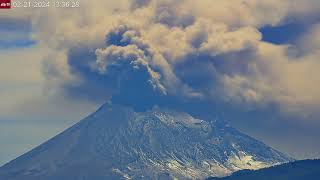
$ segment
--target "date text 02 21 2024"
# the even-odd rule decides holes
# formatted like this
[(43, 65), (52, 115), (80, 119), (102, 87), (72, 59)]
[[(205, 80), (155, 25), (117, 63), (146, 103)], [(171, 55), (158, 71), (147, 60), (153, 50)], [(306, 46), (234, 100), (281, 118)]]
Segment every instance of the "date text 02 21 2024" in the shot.
[(47, 8), (51, 7), (58, 8), (76, 8), (80, 7), (80, 1), (60, 1), (54, 0), (56, 1), (12, 1), (11, 4), (12, 8)]

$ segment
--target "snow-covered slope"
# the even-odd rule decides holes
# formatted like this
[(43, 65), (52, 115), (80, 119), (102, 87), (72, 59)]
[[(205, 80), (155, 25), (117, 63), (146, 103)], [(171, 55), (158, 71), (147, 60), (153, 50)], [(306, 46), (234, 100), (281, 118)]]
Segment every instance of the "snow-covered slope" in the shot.
[(138, 113), (128, 108), (106, 104), (93, 114), (54, 138), (22, 156), (0, 168), (0, 180), (92, 180), (115, 179), (201, 179), (212, 176), (224, 176), (240, 169), (257, 169), (280, 163), (290, 161), (290, 158), (258, 141), (239, 132), (225, 123), (218, 121), (209, 122), (194, 118), (186, 113), (155, 108), (151, 111)]

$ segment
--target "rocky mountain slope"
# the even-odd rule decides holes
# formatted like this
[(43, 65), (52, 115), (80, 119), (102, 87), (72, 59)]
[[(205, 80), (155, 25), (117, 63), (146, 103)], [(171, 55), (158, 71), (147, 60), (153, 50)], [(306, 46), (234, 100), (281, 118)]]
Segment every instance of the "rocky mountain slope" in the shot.
[(291, 159), (283, 154), (248, 136), (241, 133), (224, 122), (215, 120), (209, 122), (195, 118), (186, 113), (156, 108), (146, 112), (135, 112), (129, 108), (113, 105), (107, 103), (96, 112), (60, 134), (36, 148), (0, 168), (0, 180), (87, 180), (120, 179), (203, 179), (211, 176), (218, 177), (228, 175), (235, 171), (243, 169), (257, 169), (290, 161)]

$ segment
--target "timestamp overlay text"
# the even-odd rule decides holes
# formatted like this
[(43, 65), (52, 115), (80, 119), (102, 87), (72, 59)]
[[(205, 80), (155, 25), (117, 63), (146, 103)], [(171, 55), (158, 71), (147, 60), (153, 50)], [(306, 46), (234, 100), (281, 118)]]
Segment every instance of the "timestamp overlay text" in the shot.
[(11, 8), (77, 8), (81, 7), (81, 3), (80, 0), (12, 0), (11, 4)]

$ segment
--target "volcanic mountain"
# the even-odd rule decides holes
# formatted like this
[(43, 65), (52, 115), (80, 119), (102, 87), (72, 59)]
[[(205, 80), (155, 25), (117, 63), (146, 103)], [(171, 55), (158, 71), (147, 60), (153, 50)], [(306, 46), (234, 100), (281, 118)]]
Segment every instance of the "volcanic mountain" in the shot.
[(293, 159), (238, 131), (223, 121), (215, 120), (206, 121), (192, 117), (188, 113), (158, 108), (143, 112), (136, 112), (131, 108), (115, 105), (107, 103), (94, 113), (55, 137), (0, 168), (0, 180), (92, 180), (115, 179), (203, 179), (207, 177), (216, 177), (225, 176), (242, 169), (257, 169), (287, 162)]

